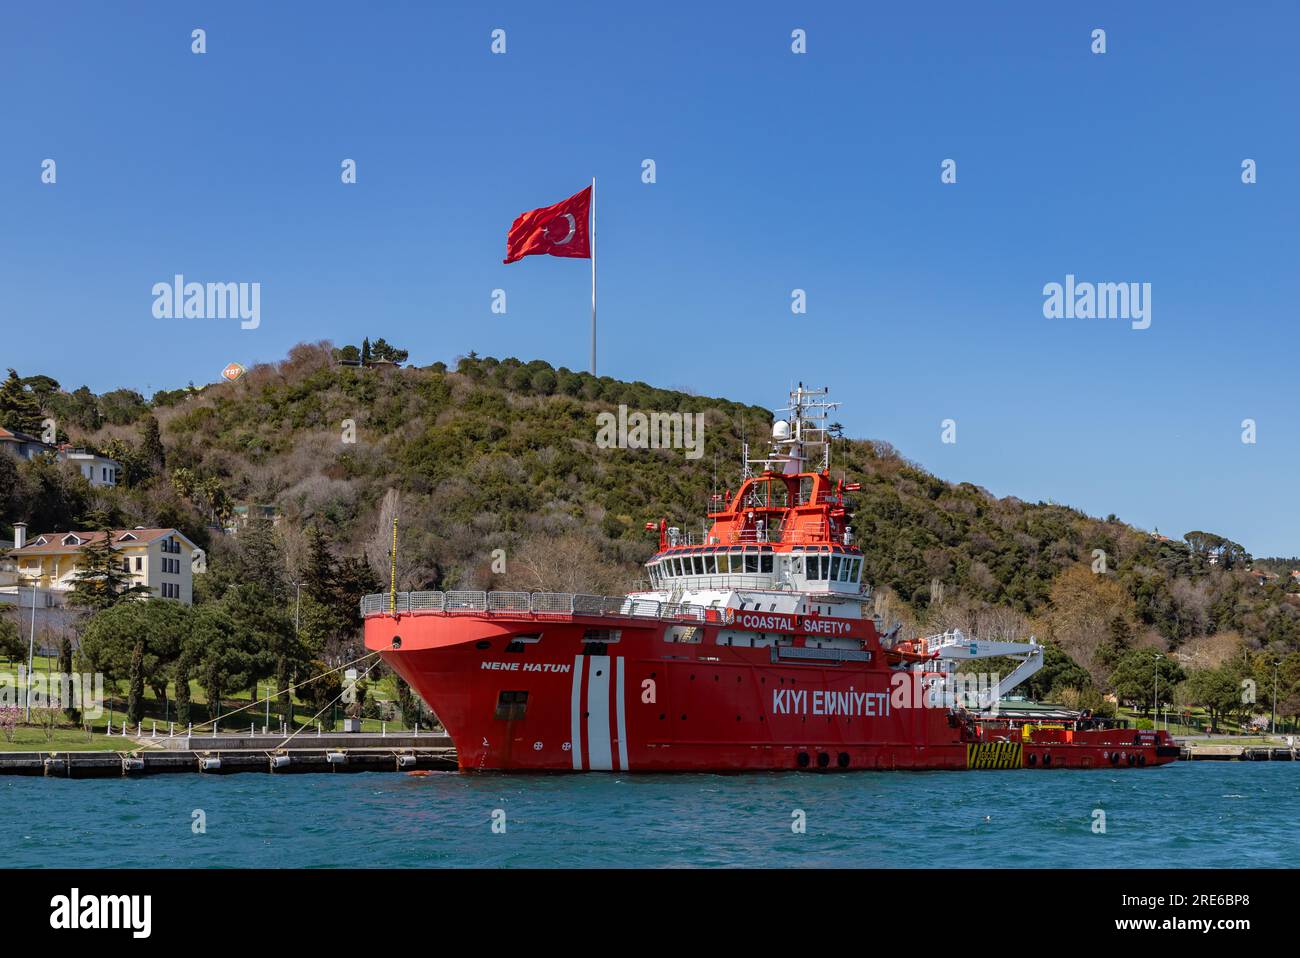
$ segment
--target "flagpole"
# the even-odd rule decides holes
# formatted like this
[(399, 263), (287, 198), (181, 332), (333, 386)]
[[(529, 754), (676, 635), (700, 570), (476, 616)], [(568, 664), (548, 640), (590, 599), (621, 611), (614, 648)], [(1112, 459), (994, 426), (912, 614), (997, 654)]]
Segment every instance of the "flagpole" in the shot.
[(592, 275), (591, 320), (591, 375), (596, 375), (596, 250), (595, 227), (595, 189), (596, 181), (594, 175), (592, 181), (590, 236), (591, 267)]

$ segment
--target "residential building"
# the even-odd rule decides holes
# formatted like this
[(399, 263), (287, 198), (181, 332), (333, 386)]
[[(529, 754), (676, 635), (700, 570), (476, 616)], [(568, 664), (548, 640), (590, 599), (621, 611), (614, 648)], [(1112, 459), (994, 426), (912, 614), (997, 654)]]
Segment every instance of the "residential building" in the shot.
[(74, 447), (66, 443), (54, 447), (37, 438), (21, 432), (13, 431), (0, 427), (0, 446), (20, 458), (31, 460), (42, 454), (49, 454), (60, 460), (73, 463), (93, 486), (109, 487), (117, 485), (121, 467), (118, 462), (87, 449)]
[(242, 504), (235, 506), (232, 510), (231, 515), (223, 531), (231, 535), (237, 535), (240, 529), (247, 525), (251, 518), (259, 518), (270, 521), (273, 526), (278, 526), (282, 516), (277, 506), (266, 504)]
[(51, 447), (39, 439), (24, 433), (0, 427), (0, 447), (23, 459), (32, 459), (39, 454), (53, 451)]
[(27, 540), (25, 523), (16, 523), (15, 528), (15, 547), (8, 555), (17, 562), (18, 589), (30, 588), (34, 583), (37, 589), (46, 591), (60, 605), (74, 586), (77, 572), (82, 568), (81, 553), (86, 546), (108, 536), (111, 547), (119, 554), (122, 569), (129, 573), (133, 582), (147, 586), (153, 596), (191, 604), (193, 599), (191, 558), (196, 546), (177, 529), (143, 528), (105, 532), (74, 531), (43, 533)]
[(75, 464), (93, 486), (115, 486), (118, 480), (120, 464), (109, 458), (82, 448), (74, 448), (66, 443), (57, 448), (57, 455), (60, 460)]

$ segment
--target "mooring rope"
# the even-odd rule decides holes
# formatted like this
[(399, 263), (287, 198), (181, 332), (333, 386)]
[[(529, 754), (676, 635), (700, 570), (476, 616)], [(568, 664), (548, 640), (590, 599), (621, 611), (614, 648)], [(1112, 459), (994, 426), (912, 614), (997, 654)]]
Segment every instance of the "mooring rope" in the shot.
[[(291, 695), (296, 690), (329, 675), (370, 659), (381, 653), (376, 651), (311, 677), (300, 682), (289, 686), (284, 690), (278, 690), (273, 694), (266, 697), (252, 701), (249, 704), (195, 726), (191, 726), (183, 733), (176, 733), (157, 740), (152, 739), (141, 748), (160, 747), (165, 743), (174, 739), (184, 737), (191, 737), (198, 730), (249, 709), (269, 702), (286, 691)], [(380, 662), (376, 661), (366, 671), (367, 676)], [(314, 716), (313, 720), (322, 714), (323, 710)], [(301, 731), (307, 727), (304, 726), (297, 731)], [(282, 742), (277, 748), (284, 746)]]
[[(302, 726), (283, 741), (266, 753), (269, 757), (272, 751), (276, 751), (283, 748), (291, 740), (307, 728), (309, 724), (320, 716), (349, 690), (345, 687), (338, 695), (323, 707), (313, 716), (309, 720), (308, 724)], [(357, 682), (361, 681), (380, 663), (376, 660), (363, 674), (358, 677)]]

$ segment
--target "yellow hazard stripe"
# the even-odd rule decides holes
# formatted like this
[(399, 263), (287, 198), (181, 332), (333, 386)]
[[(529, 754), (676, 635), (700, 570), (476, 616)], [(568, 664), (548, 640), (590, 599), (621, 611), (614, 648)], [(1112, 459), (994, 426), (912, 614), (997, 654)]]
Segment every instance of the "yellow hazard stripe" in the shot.
[(992, 743), (969, 743), (967, 749), (967, 769), (1008, 769), (1021, 768), (1023, 764), (1023, 748), (1020, 742), (994, 742)]

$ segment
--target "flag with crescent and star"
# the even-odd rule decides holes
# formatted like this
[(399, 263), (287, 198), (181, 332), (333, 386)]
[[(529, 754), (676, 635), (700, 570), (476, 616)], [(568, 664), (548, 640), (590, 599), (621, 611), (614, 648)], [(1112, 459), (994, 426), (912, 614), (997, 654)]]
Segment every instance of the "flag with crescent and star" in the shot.
[(592, 189), (588, 187), (573, 196), (554, 205), (525, 212), (516, 218), (509, 231), (507, 242), (507, 257), (503, 262), (509, 264), (529, 255), (539, 254), (575, 258), (591, 258), (589, 219)]

